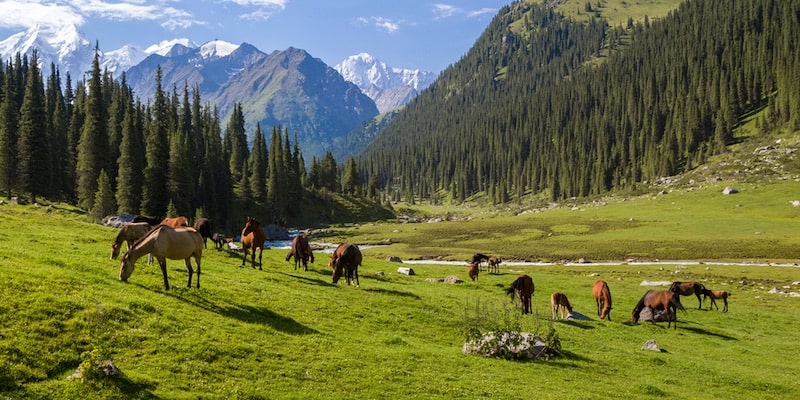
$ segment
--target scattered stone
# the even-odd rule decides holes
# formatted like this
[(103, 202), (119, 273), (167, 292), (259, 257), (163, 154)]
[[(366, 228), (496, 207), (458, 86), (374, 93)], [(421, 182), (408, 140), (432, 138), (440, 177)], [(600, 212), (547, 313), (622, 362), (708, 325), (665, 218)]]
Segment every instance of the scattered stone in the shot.
[[(98, 372), (104, 376), (114, 376), (119, 375), (123, 372), (110, 360), (101, 360), (103, 361), (98, 361), (97, 365), (94, 366)], [(67, 377), (67, 380), (77, 380), (83, 382), (85, 373), (83, 366), (79, 366), (77, 370), (72, 374)]]
[(739, 190), (735, 188), (728, 186), (727, 186), (723, 189), (722, 193), (725, 195), (734, 194), (739, 193)]
[(442, 278), (426, 278), (425, 281), (427, 282), (436, 283), (440, 283), (446, 281)]
[(597, 277), (601, 275), (598, 273), (590, 273), (592, 274), (588, 274), (585, 276), (590, 277)]
[(451, 275), (447, 277), (444, 280), (445, 283), (453, 284), (457, 284), (462, 283), (465, 281), (455, 275)]
[(397, 271), (398, 273), (411, 276), (411, 275), (415, 275), (415, 273), (413, 269), (408, 267), (399, 267)]
[(780, 294), (785, 293), (781, 289), (777, 287), (773, 287), (772, 289), (768, 291), (768, 293), (775, 294)]
[(672, 283), (672, 281), (653, 281), (643, 280), (640, 284), (640, 286), (670, 286)]
[(399, 257), (395, 256), (391, 256), (386, 259), (390, 262), (403, 263), (402, 259)]
[(381, 277), (385, 276), (385, 273), (382, 271), (378, 271), (374, 273), (376, 274), (374, 275)]
[(793, 200), (791, 203), (793, 207), (800, 207), (800, 200)]
[[(666, 314), (663, 310), (655, 310), (654, 314), (649, 307), (645, 307), (639, 314), (639, 321), (669, 322), (668, 321)], [(676, 321), (675, 316), (673, 315), (671, 320)]]
[(659, 347), (654, 339), (650, 339), (643, 345), (641, 349), (643, 350), (650, 351), (662, 352), (662, 351)]

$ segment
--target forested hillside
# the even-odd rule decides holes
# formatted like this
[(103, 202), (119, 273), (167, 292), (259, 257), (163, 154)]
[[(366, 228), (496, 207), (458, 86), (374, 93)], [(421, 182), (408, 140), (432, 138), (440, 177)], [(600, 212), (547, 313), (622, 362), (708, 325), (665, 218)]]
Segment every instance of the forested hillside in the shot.
[[(502, 9), (467, 55), (442, 73), (439, 80), (408, 105), (358, 159), (361, 173), (377, 180), (377, 184), (397, 191), (404, 199), (435, 198), (445, 191), (458, 202), (483, 191), (497, 204), (531, 194), (544, 194), (552, 200), (592, 195), (623, 188), (695, 168), (734, 141), (734, 130), (746, 114), (764, 110), (759, 125), (764, 132), (783, 127), (793, 130), (800, 126), (800, 52), (793, 50), (793, 41), (800, 36), (800, 0), (756, 0), (738, 3), (722, 0), (688, 0), (664, 18), (655, 21), (629, 22), (628, 26), (611, 28), (602, 19), (579, 23), (562, 16), (548, 6), (517, 2)], [(597, 63), (602, 48), (608, 57)]]

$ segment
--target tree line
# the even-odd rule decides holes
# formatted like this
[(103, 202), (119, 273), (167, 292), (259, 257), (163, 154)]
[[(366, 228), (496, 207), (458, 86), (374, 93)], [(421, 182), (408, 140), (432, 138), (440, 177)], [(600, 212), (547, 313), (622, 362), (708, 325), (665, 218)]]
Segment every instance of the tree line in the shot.
[(223, 131), (217, 107), (202, 102), (197, 87), (162, 89), (160, 67), (154, 77), (157, 89), (153, 98), (145, 104), (136, 97), (126, 82), (124, 72), (119, 80), (100, 68), (98, 49), (86, 79), (74, 84), (68, 73), (63, 84), (58, 68), (52, 63), (46, 79), (40, 69), (37, 52), (29, 56), (18, 54), (0, 65), (0, 190), (10, 199), (15, 193), (36, 203), (38, 197), (75, 204), (98, 219), (110, 214), (125, 213), (160, 216), (181, 215), (210, 218), (221, 223), (231, 215), (230, 208), (267, 210), (269, 222), (286, 223), (299, 214), (302, 197), (319, 190), (359, 195), (362, 189), (354, 160), (347, 160), (342, 178), (336, 161), (329, 152), (321, 159), (313, 158), (308, 172), (296, 136), (290, 140), (288, 127), (274, 126), (268, 134), (256, 125), (252, 146), (248, 144), (241, 104), (235, 106)]
[(613, 27), (598, 19), (577, 23), (545, 5), (516, 2), (502, 9), (473, 47), (460, 61), (445, 69), (438, 80), (408, 105), (358, 158), (359, 171), (385, 189), (394, 188), (404, 199), (438, 199), (444, 191), (457, 202), (482, 192), (497, 204), (532, 194), (555, 200), (599, 194), (618, 189), (635, 188), (641, 183), (695, 168), (733, 142), (733, 132), (745, 115), (761, 112), (759, 125), (764, 132), (781, 126), (793, 130), (800, 126), (800, 53), (793, 48), (795, 39), (800, 36), (800, 0), (756, 0), (738, 3), (722, 0), (689, 0), (660, 20), (629, 21), (625, 26)]

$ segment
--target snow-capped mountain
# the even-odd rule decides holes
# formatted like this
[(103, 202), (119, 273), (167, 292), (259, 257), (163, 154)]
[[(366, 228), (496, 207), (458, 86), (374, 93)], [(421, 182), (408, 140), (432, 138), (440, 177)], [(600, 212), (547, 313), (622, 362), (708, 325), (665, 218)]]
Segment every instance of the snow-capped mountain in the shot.
[(44, 74), (49, 76), (50, 70), (50, 64), (54, 63), (62, 72), (71, 71), (73, 75), (78, 75), (90, 68), (94, 52), (94, 45), (82, 35), (74, 25), (49, 26), (35, 25), (27, 30), (13, 35), (0, 42), (0, 57), (6, 60), (14, 56), (18, 53), (25, 54), (31, 54), (35, 49)]
[(434, 82), (438, 74), (424, 71), (391, 67), (369, 54), (361, 53), (347, 58), (334, 67), (346, 80), (354, 83), (366, 94), (375, 101), (380, 111), (384, 112), (398, 107), (409, 101), (419, 92)]

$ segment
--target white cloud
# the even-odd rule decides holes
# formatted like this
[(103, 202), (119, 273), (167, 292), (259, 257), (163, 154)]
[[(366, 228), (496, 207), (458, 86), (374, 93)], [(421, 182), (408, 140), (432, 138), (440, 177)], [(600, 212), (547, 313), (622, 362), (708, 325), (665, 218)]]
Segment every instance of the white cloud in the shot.
[(66, 4), (56, 4), (52, 3), (44, 4), (40, 1), (0, 1), (0, 27), (16, 29), (17, 28), (28, 28), (36, 24), (47, 25), (54, 25), (69, 24), (82, 25), (85, 21), (84, 17), (78, 11)]
[(222, 0), (225, 2), (234, 3), (243, 6), (271, 7), (276, 8), (285, 9), (288, 0)]
[(400, 21), (396, 21), (383, 17), (378, 17), (374, 16), (372, 17), (357, 17), (356, 20), (360, 24), (372, 26), (385, 31), (389, 33), (394, 33), (400, 29)]
[(499, 10), (492, 8), (482, 8), (478, 10), (468, 11), (467, 14), (468, 17), (478, 17), (487, 14), (494, 14)]
[(260, 9), (250, 13), (240, 15), (240, 18), (244, 20), (261, 21), (266, 21), (275, 13), (267, 11)]
[(486, 14), (494, 14), (498, 9), (488, 8), (483, 8), (476, 10), (467, 10), (449, 4), (439, 3), (434, 3), (432, 11), (436, 20), (448, 18), (461, 15), (471, 18), (479, 17)]

